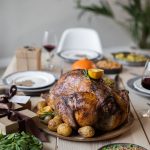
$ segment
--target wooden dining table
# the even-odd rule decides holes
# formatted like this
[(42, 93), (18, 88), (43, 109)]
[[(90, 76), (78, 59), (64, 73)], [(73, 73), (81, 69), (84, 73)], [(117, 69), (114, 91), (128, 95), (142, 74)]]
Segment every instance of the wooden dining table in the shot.
[[(146, 97), (142, 96), (141, 95), (134, 92), (128, 88), (127, 84), (126, 84), (129, 79), (142, 75), (143, 70), (144, 68), (143, 66), (139, 67), (137, 67), (123, 66), (123, 70), (119, 75), (123, 82), (124, 86), (127, 90), (129, 90), (129, 96), (131, 101), (130, 105), (131, 111), (134, 117), (134, 121), (132, 127), (128, 130), (122, 134), (114, 138), (107, 139), (107, 140), (88, 142), (82, 142), (65, 140), (55, 136), (53, 136), (50, 134), (45, 134), (49, 137), (49, 142), (45, 142), (44, 145), (44, 150), (96, 150), (104, 145), (112, 143), (132, 143), (137, 144), (146, 148), (150, 150), (150, 117), (143, 117), (140, 113), (141, 111), (146, 109), (150, 109), (150, 106), (147, 104), (150, 103), (150, 97)], [(71, 63), (65, 61), (61, 58), (56, 55), (55, 56), (52, 62), (55, 66), (52, 72), (53, 73), (59, 78), (61, 71), (66, 72), (70, 70), (71, 68)], [(11, 61), (3, 75), (3, 77), (12, 73), (17, 72), (16, 65), (16, 60), (15, 56), (14, 56)], [(46, 57), (46, 53), (42, 53), (42, 70), (46, 71), (47, 64)], [(33, 96), (35, 97), (31, 97), (32, 106), (33, 108), (40, 99), (41, 101), (41, 97), (37, 96)], [(112, 57), (108, 54), (105, 54), (109, 57)]]

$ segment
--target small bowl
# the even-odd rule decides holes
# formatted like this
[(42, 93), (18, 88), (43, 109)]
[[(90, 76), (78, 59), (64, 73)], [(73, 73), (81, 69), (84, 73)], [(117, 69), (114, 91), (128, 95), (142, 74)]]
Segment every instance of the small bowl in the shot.
[(118, 74), (122, 72), (122, 67), (114, 69), (112, 69), (99, 68), (99, 69), (103, 69), (105, 74)]
[[(122, 72), (123, 66), (117, 62), (110, 60), (105, 59), (101, 60), (96, 63), (96, 67), (100, 69), (103, 69), (105, 74), (118, 74)], [(106, 67), (102, 67), (104, 66), (99, 65), (99, 63), (108, 63), (108, 66), (110, 66), (110, 64), (115, 63), (118, 65), (120, 65), (112, 68)]]
[[(127, 56), (130, 54), (133, 54), (130, 52), (123, 52), (125, 51), (121, 52), (112, 53), (112, 55), (115, 61), (117, 61), (122, 64), (124, 65), (131, 66), (144, 66), (146, 62), (146, 60), (140, 61), (130, 61), (122, 59), (116, 58), (116, 55), (121, 53), (122, 54), (126, 57)], [(137, 55), (143, 55), (147, 60), (148, 58), (149, 60), (150, 56), (147, 56), (143, 54), (137, 53)]]
[(113, 150), (111, 149), (115, 150), (119, 150), (118, 147), (121, 146), (125, 148), (129, 148), (131, 149), (129, 150), (133, 150), (130, 148), (136, 148), (140, 148), (140, 150), (147, 150), (147, 149), (141, 146), (135, 144), (129, 143), (112, 143), (114, 144), (110, 144), (103, 146), (97, 150)]

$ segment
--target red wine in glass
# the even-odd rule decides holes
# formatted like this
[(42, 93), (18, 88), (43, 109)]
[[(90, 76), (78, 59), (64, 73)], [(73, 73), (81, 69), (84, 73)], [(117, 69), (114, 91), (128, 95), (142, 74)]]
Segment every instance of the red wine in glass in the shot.
[(150, 90), (150, 60), (147, 60), (146, 64), (145, 65), (144, 72), (141, 83), (142, 86), (147, 89)]
[(44, 49), (48, 52), (49, 56), (49, 59), (47, 59), (48, 63), (48, 67), (50, 71), (51, 70), (55, 67), (54, 66), (52, 63), (52, 60), (55, 54), (55, 50), (52, 54), (52, 51), (56, 49), (56, 45), (57, 45), (56, 41), (57, 41), (55, 32), (47, 31), (45, 31), (44, 34), (43, 40), (42, 44)]
[(42, 46), (49, 52), (50, 52), (54, 49), (55, 49), (56, 46), (55, 45), (51, 45), (50, 44)]
[(150, 90), (150, 78), (146, 77), (147, 78), (143, 78), (141, 83), (143, 87), (149, 90)]

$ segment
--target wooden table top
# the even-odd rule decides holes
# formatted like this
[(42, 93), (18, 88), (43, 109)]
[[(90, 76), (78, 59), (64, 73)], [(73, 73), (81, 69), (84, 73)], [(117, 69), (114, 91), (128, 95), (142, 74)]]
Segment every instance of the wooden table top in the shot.
[[(137, 144), (146, 148), (149, 150), (150, 148), (150, 118), (144, 118), (139, 115), (139, 112), (147, 108), (150, 108), (146, 103), (150, 103), (150, 96), (149, 98), (140, 96), (129, 90), (129, 94), (131, 101), (131, 110), (134, 116), (135, 120), (133, 124), (133, 127), (125, 133), (115, 138), (108, 140), (104, 141), (92, 142), (76, 142), (64, 140), (55, 137), (50, 135), (46, 135), (50, 138), (48, 143), (44, 143), (44, 150), (91, 150), (95, 150), (99, 148), (104, 145), (111, 143), (132, 143)], [(126, 89), (127, 87), (126, 82), (135, 76), (132, 73), (136, 74), (141, 75), (143, 71), (143, 67), (124, 67), (123, 71), (120, 75), (124, 83)], [(57, 56), (53, 59), (53, 64), (55, 64), (57, 68), (54, 72), (59, 76), (60, 70), (62, 67), (64, 71), (65, 72), (71, 68), (71, 64), (68, 63), (63, 60)], [(15, 57), (14, 57), (4, 73), (3, 77), (9, 74), (17, 71), (16, 68), (16, 61)], [(42, 59), (42, 64), (43, 68), (46, 68), (46, 56), (47, 55), (43, 54)], [(35, 105), (40, 97), (32, 97), (32, 104)]]

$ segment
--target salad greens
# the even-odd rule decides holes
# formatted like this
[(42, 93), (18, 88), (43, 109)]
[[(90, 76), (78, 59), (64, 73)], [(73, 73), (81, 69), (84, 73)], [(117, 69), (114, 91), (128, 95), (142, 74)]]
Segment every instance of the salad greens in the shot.
[(34, 136), (30, 134), (23, 132), (19, 133), (18, 131), (18, 133), (14, 133), (6, 135), (4, 135), (0, 134), (0, 150), (41, 150), (43, 149), (43, 145), (41, 141)]

